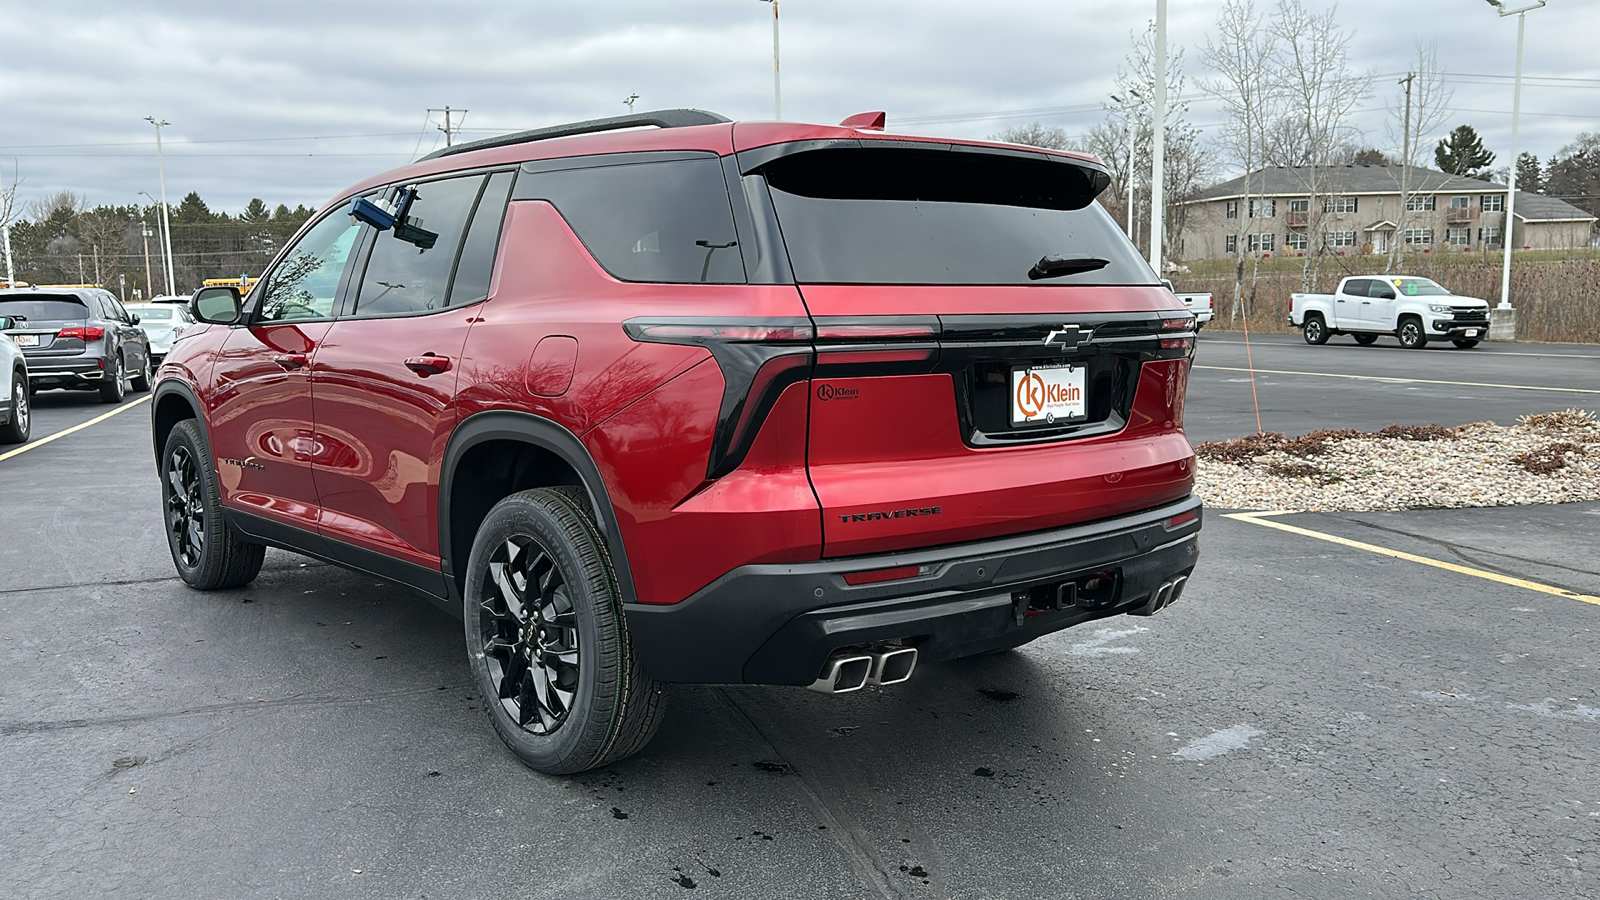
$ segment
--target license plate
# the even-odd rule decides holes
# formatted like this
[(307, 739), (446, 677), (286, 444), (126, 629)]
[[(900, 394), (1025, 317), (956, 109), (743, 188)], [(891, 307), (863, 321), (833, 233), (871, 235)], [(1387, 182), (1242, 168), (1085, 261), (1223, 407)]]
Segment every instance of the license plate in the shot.
[(1478, 336), (1479, 332), (1477, 329), (1470, 329), (1466, 331), (1466, 336), (1470, 338)]
[(1085, 367), (1068, 365), (1012, 369), (1011, 425), (1046, 424), (1083, 419), (1087, 417)]
[(20, 347), (24, 348), (31, 347), (39, 347), (39, 336), (26, 334), (14, 336), (15, 343)]

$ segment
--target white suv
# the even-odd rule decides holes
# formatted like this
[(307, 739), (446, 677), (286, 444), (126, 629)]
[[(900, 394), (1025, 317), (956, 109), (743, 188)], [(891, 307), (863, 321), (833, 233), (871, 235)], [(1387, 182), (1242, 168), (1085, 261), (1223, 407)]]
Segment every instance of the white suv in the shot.
[(0, 398), (0, 433), (0, 444), (25, 443), (29, 439), (31, 425), (29, 384), (26, 361), (20, 349), (14, 341), (4, 330), (13, 326), (13, 321), (8, 317), (0, 315)]

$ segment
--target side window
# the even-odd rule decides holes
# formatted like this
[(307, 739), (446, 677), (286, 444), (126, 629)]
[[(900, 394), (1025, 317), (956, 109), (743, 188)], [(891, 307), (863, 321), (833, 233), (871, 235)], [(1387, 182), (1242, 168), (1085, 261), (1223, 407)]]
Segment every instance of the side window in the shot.
[(1394, 290), (1389, 283), (1382, 280), (1372, 280), (1369, 284), (1368, 292), (1370, 297), (1380, 299), (1392, 299), (1396, 296)]
[(574, 169), (521, 176), (516, 198), (548, 200), (555, 206), (600, 265), (617, 278), (628, 281), (664, 283), (744, 283), (745, 276), (721, 162), (711, 158)]
[(416, 194), (407, 211), (407, 216), (435, 240), (430, 248), (397, 237), (394, 228), (377, 234), (361, 285), (354, 311), (356, 316), (407, 313), (445, 308), (453, 268), (473, 209), (485, 180), (482, 174), (422, 183), (416, 186)]
[(273, 322), (326, 317), (332, 315), (341, 282), (362, 225), (351, 220), (346, 203), (326, 216), (309, 230), (288, 252), (267, 276), (256, 320)]
[(115, 311), (118, 320), (128, 324), (132, 324), (132, 316), (120, 302), (113, 298), (108, 301)]
[(474, 303), (487, 297), (506, 207), (514, 172), (500, 172), (491, 176), (478, 204), (466, 237), (450, 290), (448, 305), (453, 306)]
[(1342, 293), (1354, 296), (1368, 296), (1368, 287), (1372, 282), (1368, 279), (1351, 279), (1346, 282), (1344, 287)]

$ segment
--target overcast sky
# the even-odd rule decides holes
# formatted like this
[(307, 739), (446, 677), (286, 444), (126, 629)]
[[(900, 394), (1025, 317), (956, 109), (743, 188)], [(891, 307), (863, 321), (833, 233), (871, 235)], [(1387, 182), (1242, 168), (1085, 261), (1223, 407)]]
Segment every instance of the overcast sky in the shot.
[[(82, 194), (91, 205), (145, 202), (139, 191), (159, 195), (153, 128), (142, 117), (164, 118), (167, 194), (172, 203), (194, 189), (215, 209), (237, 213), (250, 198), (316, 207), (350, 183), (443, 146), (441, 106), (466, 109), (464, 139), (626, 112), (622, 98), (638, 93), (637, 109), (699, 106), (741, 120), (773, 116), (771, 9), (760, 0), (629, 0), (340, 3), (331, 0), (111, 2), (0, 0), (0, 160), (6, 184), (20, 174), (23, 204), (64, 189)], [(1081, 135), (1097, 122), (1132, 39), (1154, 15), (1155, 0), (916, 0), (782, 0), (783, 111), (787, 119), (832, 123), (861, 110), (886, 109), (891, 130), (976, 138), (1035, 120)], [(1341, 0), (1338, 17), (1353, 34), (1353, 65), (1378, 76), (1356, 122), (1371, 145), (1390, 149), (1383, 119), (1420, 40), (1435, 42), (1455, 97), (1444, 130), (1465, 122), (1477, 127), (1500, 164), (1508, 162), (1516, 19), (1500, 19), (1484, 0)], [(1547, 157), (1582, 131), (1600, 131), (1600, 0), (1554, 0), (1528, 15), (1520, 148)], [(1199, 96), (1202, 47), (1216, 25), (1217, 0), (1169, 0), (1170, 44), (1185, 52), (1191, 122), (1210, 132), (1222, 121), (1215, 104)]]

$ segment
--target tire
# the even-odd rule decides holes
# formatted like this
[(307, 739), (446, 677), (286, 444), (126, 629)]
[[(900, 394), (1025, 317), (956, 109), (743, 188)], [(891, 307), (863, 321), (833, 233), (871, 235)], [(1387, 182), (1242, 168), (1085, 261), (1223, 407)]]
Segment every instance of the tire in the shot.
[(163, 517), (170, 551), (179, 576), (188, 585), (201, 591), (238, 587), (255, 580), (264, 562), (265, 545), (244, 540), (223, 518), (217, 478), (199, 426), (192, 418), (179, 422), (171, 432), (163, 450), (160, 471), (163, 499)]
[[(463, 595), (466, 642), (474, 680), (493, 727), (511, 751), (529, 767), (551, 775), (573, 774), (608, 764), (638, 752), (655, 734), (665, 709), (665, 691), (642, 671), (632, 648), (615, 573), (604, 542), (587, 507), (587, 494), (578, 488), (558, 487), (524, 491), (504, 498), (489, 512), (474, 538)], [(529, 585), (539, 588), (538, 606), (531, 610), (524, 605)]]
[(1402, 320), (1399, 324), (1396, 335), (1402, 347), (1406, 349), (1421, 349), (1427, 346), (1428, 339), (1420, 321), (1412, 316)]
[(27, 377), (22, 371), (13, 372), (12, 395), (10, 399), (11, 415), (9, 421), (0, 427), (0, 444), (17, 444), (24, 443), (29, 439), (31, 431), (31, 415), (30, 394)]
[(1479, 344), (1481, 340), (1475, 339), (1453, 339), (1452, 342), (1457, 348), (1464, 349), (1471, 349)]
[(103, 402), (115, 404), (122, 402), (126, 395), (126, 387), (123, 379), (120, 353), (115, 355), (109, 360), (110, 365), (99, 388), (100, 397)]
[(1305, 317), (1303, 327), (1303, 336), (1306, 343), (1312, 345), (1325, 345), (1329, 338), (1329, 332), (1320, 314), (1309, 314)]
[(1378, 338), (1378, 335), (1369, 333), (1354, 334), (1354, 340), (1358, 345), (1367, 346), (1374, 344)]
[(130, 387), (135, 392), (142, 393), (150, 391), (152, 380), (152, 360), (147, 352), (141, 370), (130, 379)]

